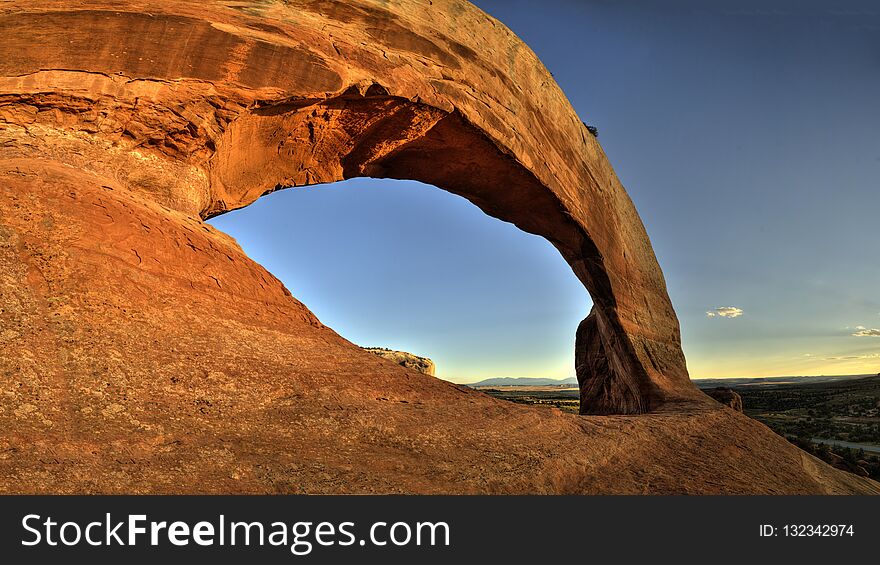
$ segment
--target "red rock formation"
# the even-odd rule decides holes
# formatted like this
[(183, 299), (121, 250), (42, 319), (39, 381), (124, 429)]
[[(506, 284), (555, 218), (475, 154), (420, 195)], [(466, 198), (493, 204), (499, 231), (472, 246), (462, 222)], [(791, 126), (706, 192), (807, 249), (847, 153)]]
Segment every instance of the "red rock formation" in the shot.
[[(463, 1), (405, 2), (308, 0), (244, 2), (9, 1), (0, 5), (0, 267), (3, 396), (0, 400), (0, 492), (873, 492), (878, 485), (826, 467), (749, 419), (708, 402), (688, 381), (676, 319), (644, 228), (603, 153), (536, 56), (502, 25)], [(277, 188), (327, 182), (357, 176), (418, 179), (464, 196), (488, 213), (551, 240), (593, 296), (595, 309), (578, 331), (576, 354), (586, 413), (659, 413), (655, 415), (584, 418), (506, 403), (405, 369), (354, 346), (325, 327), (276, 280), (203, 219), (240, 207)]]
[(3, 113), (13, 139), (26, 127), (27, 143), (17, 142), (6, 154), (52, 159), (97, 172), (172, 209), (205, 218), (246, 205), (275, 188), (329, 182), (361, 175), (421, 180), (466, 197), (488, 213), (551, 240), (589, 290), (594, 302), (592, 337), (576, 342), (577, 351), (594, 350), (595, 361), (578, 365), (586, 413), (643, 413), (667, 400), (698, 397), (688, 378), (680, 346), (679, 327), (660, 271), (641, 221), (594, 137), (586, 129), (544, 66), (508, 29), (465, 2), (448, 0), (424, 6), (416, 2), (391, 11), (381, 2), (300, 1), (241, 4), (146, 1), (133, 10), (107, 1), (7, 3), (0, 18), (4, 57), (0, 61)]

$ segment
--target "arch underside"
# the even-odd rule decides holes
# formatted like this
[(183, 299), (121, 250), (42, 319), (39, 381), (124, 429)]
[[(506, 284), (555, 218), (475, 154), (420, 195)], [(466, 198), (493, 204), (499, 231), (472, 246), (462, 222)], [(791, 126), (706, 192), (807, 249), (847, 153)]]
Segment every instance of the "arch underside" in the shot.
[[(0, 64), (0, 115), (7, 126), (0, 134), (1, 157), (48, 159), (96, 172), (177, 212), (204, 219), (246, 205), (277, 188), (324, 183), (360, 176), (418, 180), (465, 197), (488, 214), (551, 241), (593, 297), (594, 309), (577, 330), (574, 362), (581, 389), (581, 413), (644, 413), (670, 401), (701, 398), (688, 379), (676, 317), (643, 225), (602, 152), (540, 62), (514, 35), (465, 1), (449, 0), (428, 8), (412, 1), (390, 10), (377, 0), (352, 2), (259, 2), (250, 10), (213, 3), (207, 12), (188, 2), (148, 2), (150, 14), (108, 11), (109, 2), (89, 1), (75, 8), (52, 4), (50, 9), (0, 15), (0, 31), (7, 33), (7, 49), (23, 48)], [(46, 48), (29, 52), (23, 47), (43, 43)], [(19, 129), (27, 130), (28, 142), (22, 144)], [(111, 40), (100, 50), (86, 47)], [(153, 44), (159, 34), (167, 45)]]

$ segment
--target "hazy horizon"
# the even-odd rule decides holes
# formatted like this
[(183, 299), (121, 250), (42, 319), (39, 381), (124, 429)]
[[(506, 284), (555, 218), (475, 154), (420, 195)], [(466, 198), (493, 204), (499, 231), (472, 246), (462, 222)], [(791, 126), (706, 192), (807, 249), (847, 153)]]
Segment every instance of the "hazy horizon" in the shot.
[[(708, 377), (692, 377), (692, 380), (702, 381), (713, 380), (731, 380), (754, 379), (773, 379), (796, 378), (813, 378), (862, 377), (868, 377), (878, 375), (879, 373), (858, 373), (854, 374), (824, 374), (802, 375), (798, 374), (776, 375), (758, 376), (760, 377), (744, 376)], [(459, 382), (456, 384), (471, 385), (485, 381), (510, 379), (515, 380), (553, 380), (563, 382), (576, 378), (575, 376), (553, 379), (541, 377), (523, 377), (497, 376), (492, 377), (463, 382)]]
[[(692, 379), (872, 374), (880, 371), (880, 238), (872, 235), (880, 202), (880, 111), (880, 11), (864, 10), (865, 2), (695, 2), (679, 0), (665, 4), (631, 1), (544, 2), (538, 11), (522, 0), (484, 0), (473, 2), (506, 24), (540, 56), (585, 122), (597, 126), (601, 144), (642, 217), (664, 273), (682, 328), (683, 347)], [(408, 351), (434, 359), (439, 377), (463, 383), (504, 376), (564, 379), (573, 376), (574, 332), (592, 302), (557, 251), (546, 241), (487, 216), (462, 198), (416, 182), (357, 179), (331, 185), (286, 190), (263, 198), (247, 208), (213, 219), (211, 223), (238, 239), (245, 251), (274, 274), (326, 324), (354, 343)]]

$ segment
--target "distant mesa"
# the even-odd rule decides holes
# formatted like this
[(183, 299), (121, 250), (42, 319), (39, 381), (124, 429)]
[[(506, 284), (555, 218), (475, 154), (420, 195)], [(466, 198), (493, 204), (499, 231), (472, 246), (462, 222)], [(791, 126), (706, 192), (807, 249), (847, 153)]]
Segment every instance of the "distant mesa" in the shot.
[(418, 371), (429, 376), (435, 376), (436, 367), (434, 362), (428, 358), (415, 355), (407, 352), (378, 347), (364, 347), (363, 349), (393, 362), (401, 366)]

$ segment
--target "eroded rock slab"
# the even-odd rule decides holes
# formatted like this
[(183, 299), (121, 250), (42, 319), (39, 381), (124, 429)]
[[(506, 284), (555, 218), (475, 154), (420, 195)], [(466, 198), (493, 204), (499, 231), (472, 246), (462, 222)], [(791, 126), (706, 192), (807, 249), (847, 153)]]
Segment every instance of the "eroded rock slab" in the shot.
[(716, 388), (705, 390), (706, 394), (718, 402), (739, 412), (743, 412), (743, 404), (741, 396), (734, 390), (728, 387), (716, 387)]
[(375, 347), (364, 347), (365, 350), (388, 360), (400, 366), (418, 371), (419, 372), (431, 376), (435, 376), (436, 367), (433, 361), (429, 358), (423, 357), (407, 352)]

